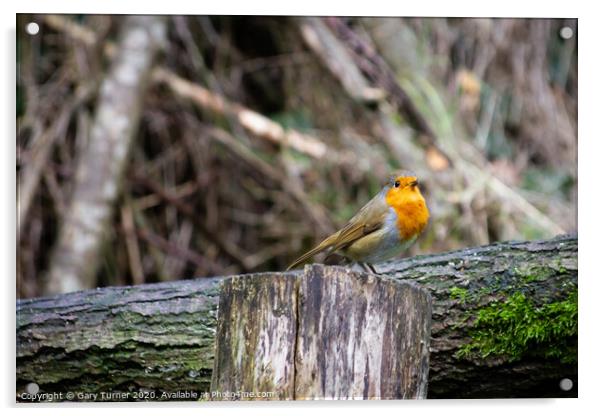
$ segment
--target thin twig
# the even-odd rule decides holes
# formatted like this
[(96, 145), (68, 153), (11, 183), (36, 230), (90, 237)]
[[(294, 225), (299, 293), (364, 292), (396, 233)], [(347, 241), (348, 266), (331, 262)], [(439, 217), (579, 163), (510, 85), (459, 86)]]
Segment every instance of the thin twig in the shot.
[(128, 202), (121, 207), (121, 219), (122, 225), (125, 235), (125, 240), (129, 262), (128, 262), (132, 276), (133, 284), (143, 284), (145, 280), (138, 241), (136, 234), (137, 232), (132, 211), (132, 205)]
[(528, 201), (521, 195), (503, 182), (495, 176), (489, 173), (485, 173), (474, 165), (468, 162), (459, 161), (459, 168), (465, 171), (468, 177), (485, 177), (484, 185), (493, 191), (497, 196), (499, 200), (510, 202), (516, 208), (541, 227), (554, 235), (567, 233), (566, 231)]
[[(182, 222), (182, 226), (178, 227), (177, 226), (171, 235), (169, 240), (180, 247), (189, 249), (194, 229), (193, 223), (189, 219), (185, 218)], [(177, 278), (182, 275), (182, 272), (187, 263), (179, 258), (173, 256), (169, 256), (164, 263), (165, 274)], [(215, 271), (215, 268), (205, 268), (207, 269)], [(205, 255), (205, 260), (207, 260)]]
[(180, 246), (171, 242), (172, 241), (167, 240), (146, 228), (136, 228), (136, 235), (145, 241), (157, 247), (163, 251), (169, 254), (191, 262), (197, 266), (201, 267), (206, 267), (206, 260), (200, 254), (185, 247)]
[(157, 82), (166, 84), (174, 93), (183, 98), (189, 99), (196, 104), (205, 109), (228, 116), (233, 117), (250, 133), (261, 138), (282, 146), (289, 147), (299, 152), (317, 159), (333, 160), (334, 151), (330, 149), (321, 141), (313, 137), (292, 129), (286, 130), (278, 123), (258, 113), (239, 104), (233, 103), (201, 86), (188, 81), (163, 68), (156, 68), (153, 72), (153, 79)]
[(303, 208), (304, 212), (315, 225), (326, 232), (334, 230), (332, 222), (322, 207), (312, 204), (310, 198), (303, 190), (272, 166), (258, 157), (247, 147), (224, 130), (209, 126), (203, 126), (203, 128), (211, 137), (224, 145), (263, 175), (273, 182), (278, 184), (286, 193), (292, 197), (293, 206)]
[[(285, 129), (278, 123), (258, 113), (239, 104), (230, 102), (224, 97), (214, 93), (203, 87), (180, 77), (165, 67), (156, 67), (152, 74), (152, 79), (156, 82), (163, 83), (179, 96), (190, 100), (201, 107), (229, 117), (235, 118), (247, 131), (256, 136), (282, 146), (289, 147), (301, 153), (317, 159), (330, 161), (336, 163), (341, 160), (334, 149), (328, 148), (321, 140), (293, 129)], [(60, 30), (72, 37), (93, 46), (97, 40), (93, 31), (68, 19), (61, 16), (52, 15), (45, 18), (46, 23), (56, 30)], [(115, 49), (112, 43), (106, 42), (105, 53), (111, 55)]]
[(18, 227), (17, 240), (26, 222), (32, 200), (37, 190), (40, 180), (40, 176), (47, 165), (50, 154), (54, 144), (57, 139), (62, 136), (67, 128), (73, 113), (79, 106), (90, 98), (95, 90), (95, 84), (88, 84), (78, 88), (75, 95), (71, 100), (64, 104), (61, 112), (48, 129), (43, 132), (34, 142), (30, 151), (30, 160), (19, 179), (17, 210)]
[(346, 48), (341, 43), (329, 30), (320, 18), (314, 17), (301, 17), (298, 22), (301, 34), (305, 42), (324, 65), (339, 81), (348, 95), (352, 98), (356, 100), (369, 103), (382, 100), (385, 95), (382, 89), (374, 88), (370, 86), (353, 61)]
[(358, 66), (378, 87), (389, 93), (388, 97), (397, 107), (401, 114), (416, 131), (420, 133), (418, 139), (428, 152), (436, 152), (438, 158), (446, 159), (446, 165), (441, 170), (447, 169), (452, 163), (450, 157), (438, 146), (436, 134), (405, 91), (398, 83), (393, 72), (389, 66), (369, 42), (359, 36), (339, 18), (335, 17), (325, 18), (326, 23), (334, 32), (353, 52)]
[(250, 270), (244, 260), (245, 256), (238, 247), (223, 239), (206, 226), (192, 207), (181, 200), (170, 191), (165, 189), (160, 185), (141, 173), (133, 172), (130, 176), (135, 182), (143, 185), (168, 202), (173, 205), (181, 212), (190, 218), (193, 222), (209, 240), (214, 242), (223, 253), (227, 256), (245, 271)]

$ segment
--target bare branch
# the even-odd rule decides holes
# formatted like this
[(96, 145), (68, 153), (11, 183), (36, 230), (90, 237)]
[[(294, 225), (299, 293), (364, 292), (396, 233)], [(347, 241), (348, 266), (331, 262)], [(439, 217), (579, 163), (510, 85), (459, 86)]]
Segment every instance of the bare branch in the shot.
[(61, 112), (48, 129), (41, 133), (39, 137), (35, 138), (30, 151), (30, 161), (19, 177), (17, 209), (18, 227), (18, 239), (23, 227), (26, 223), (32, 200), (37, 190), (40, 181), (40, 177), (48, 163), (49, 158), (52, 149), (55, 143), (65, 132), (67, 128), (74, 111), (84, 102), (91, 97), (95, 90), (94, 85), (90, 84), (79, 88), (74, 97), (68, 102), (64, 104)]

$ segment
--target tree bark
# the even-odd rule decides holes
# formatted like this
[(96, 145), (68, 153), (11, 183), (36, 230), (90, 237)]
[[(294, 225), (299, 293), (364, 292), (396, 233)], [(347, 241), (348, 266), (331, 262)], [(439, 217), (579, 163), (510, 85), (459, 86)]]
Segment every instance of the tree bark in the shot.
[(166, 31), (164, 18), (159, 16), (129, 16), (124, 20), (122, 36), (110, 70), (101, 85), (95, 119), (90, 132), (90, 141), (79, 158), (71, 203), (64, 217), (58, 241), (51, 262), (46, 284), (46, 294), (62, 293), (94, 287), (99, 251), (112, 210), (113, 202), (119, 190), (130, 146), (135, 137), (140, 115), (140, 106), (152, 68), (154, 57), (163, 45)]
[[(550, 240), (527, 242), (507, 242), (435, 255), (419, 256), (398, 262), (389, 262), (376, 270), (397, 279), (410, 279), (427, 288), (433, 297), (433, 314), (429, 382), (429, 398), (553, 397), (577, 397), (577, 332), (576, 300), (578, 267), (577, 263), (578, 241), (576, 237), (562, 236)], [(575, 313), (570, 315), (571, 329), (541, 342), (530, 342), (515, 354), (491, 354), (484, 357), (476, 351), (461, 353), (479, 334), (490, 333), (492, 338), (519, 337), (509, 331), (519, 331), (531, 316), (519, 321), (519, 325), (510, 326), (515, 322), (498, 318), (498, 326), (486, 326), (475, 335), (479, 313), (497, 311), (511, 313), (515, 310), (509, 301), (523, 294), (535, 310), (546, 305), (561, 305), (574, 301)], [(553, 314), (536, 316), (542, 325), (556, 324), (559, 319)], [(571, 391), (564, 391), (559, 388), (559, 382), (564, 378), (570, 378), (576, 386)], [(564, 355), (558, 358), (554, 353), (558, 345)], [(525, 312), (518, 308), (517, 313)]]
[[(194, 391), (198, 395), (209, 390), (213, 365), (217, 307), (221, 277), (127, 287), (114, 287), (37, 299), (19, 300), (17, 304), (17, 393), (23, 392), (27, 383), (36, 382), (42, 391), (128, 391), (139, 388), (161, 391)], [(482, 333), (492, 332), (494, 341), (505, 337), (504, 326), (510, 331), (520, 327), (501, 318), (497, 332), (477, 319), (479, 315), (513, 306), (510, 301), (521, 295), (540, 312), (549, 306), (565, 305), (577, 291), (577, 237), (564, 236), (544, 241), (502, 243), (452, 252), (418, 257), (378, 265), (376, 270), (396, 280), (412, 280), (428, 289), (433, 299), (428, 398), (494, 397), (577, 397), (576, 332), (560, 330), (538, 341), (531, 339), (523, 350), (484, 354), (477, 348), (469, 348)], [(562, 378), (570, 378), (575, 385), (569, 392), (560, 391), (558, 384)], [(576, 329), (576, 311), (563, 325)], [(535, 315), (553, 325), (559, 320), (552, 316)], [(287, 277), (297, 272), (276, 273)]]

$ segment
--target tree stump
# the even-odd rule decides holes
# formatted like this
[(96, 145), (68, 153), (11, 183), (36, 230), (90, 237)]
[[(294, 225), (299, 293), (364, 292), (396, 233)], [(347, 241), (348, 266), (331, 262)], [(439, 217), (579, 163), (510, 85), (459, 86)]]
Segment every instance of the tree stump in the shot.
[[(297, 313), (297, 293), (295, 276), (289, 275), (268, 273), (251, 276), (237, 276), (225, 281), (221, 290), (219, 303), (214, 368), (211, 386), (211, 398), (215, 400), (240, 399), (252, 399), (251, 394), (271, 394), (267, 399), (292, 398), (294, 394), (294, 360)], [(234, 396), (239, 393), (243, 396)]]
[(303, 274), (269, 274), (235, 277), (224, 282), (220, 298), (211, 396), (215, 400), (259, 400), (350, 399), (389, 399), (426, 398), (432, 301), (428, 292), (409, 282), (400, 282), (374, 275), (342, 268), (314, 265), (306, 267)]

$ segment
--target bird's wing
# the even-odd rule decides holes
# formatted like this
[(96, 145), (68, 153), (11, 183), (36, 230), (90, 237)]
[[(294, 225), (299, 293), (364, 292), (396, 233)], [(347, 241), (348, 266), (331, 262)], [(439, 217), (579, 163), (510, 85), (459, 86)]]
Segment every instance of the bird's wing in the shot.
[(315, 255), (325, 250), (330, 249), (337, 236), (338, 232), (328, 237), (315, 247), (311, 250), (304, 254), (293, 262), (293, 263), (288, 266), (286, 270), (292, 269), (304, 263), (309, 259)]
[(350, 245), (359, 239), (379, 229), (383, 226), (388, 210), (388, 206), (380, 194), (379, 194), (363, 207), (339, 232), (332, 244), (330, 251), (332, 253), (338, 250), (343, 249)]
[(338, 250), (343, 249), (359, 239), (379, 229), (383, 226), (388, 211), (388, 207), (382, 194), (378, 194), (370, 201), (353, 217), (349, 221), (341, 230), (328, 237), (314, 248), (297, 259), (286, 269), (289, 270), (298, 266), (320, 252), (328, 250), (327, 257)]

